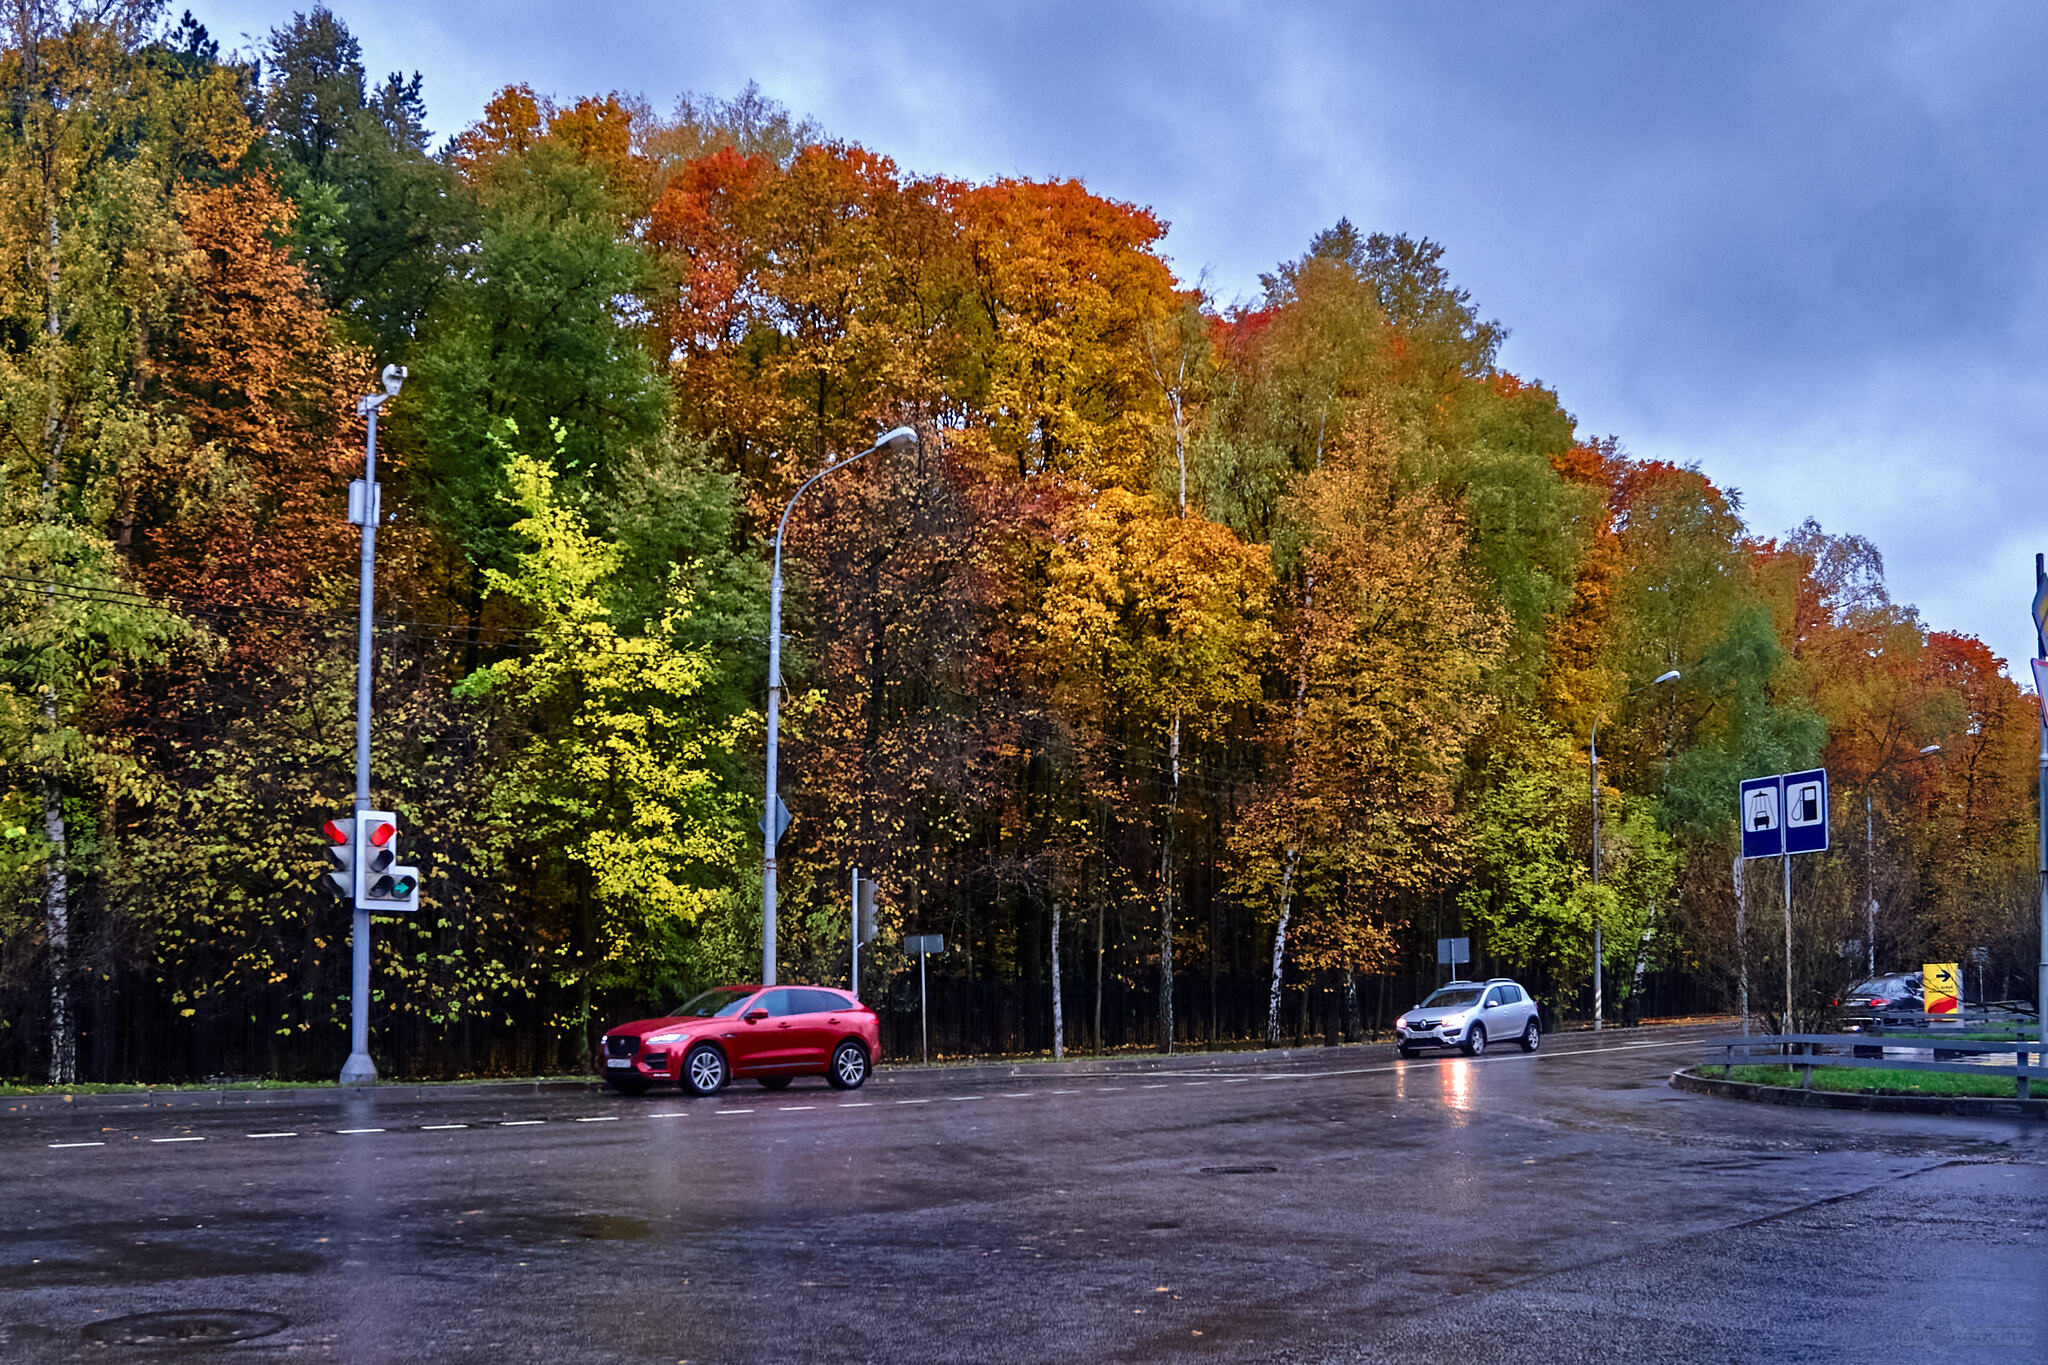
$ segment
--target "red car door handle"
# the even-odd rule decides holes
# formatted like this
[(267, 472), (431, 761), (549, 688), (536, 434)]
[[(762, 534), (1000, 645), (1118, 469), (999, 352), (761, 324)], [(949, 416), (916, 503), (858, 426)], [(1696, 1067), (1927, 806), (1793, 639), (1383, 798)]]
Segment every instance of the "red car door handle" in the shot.
[(778, 1024), (778, 1028), (787, 1029), (791, 1027), (790, 1022), (784, 1021)]
[(832, 1017), (828, 1017), (827, 1024), (833, 1026), (838, 1025), (840, 1021), (836, 1016)]

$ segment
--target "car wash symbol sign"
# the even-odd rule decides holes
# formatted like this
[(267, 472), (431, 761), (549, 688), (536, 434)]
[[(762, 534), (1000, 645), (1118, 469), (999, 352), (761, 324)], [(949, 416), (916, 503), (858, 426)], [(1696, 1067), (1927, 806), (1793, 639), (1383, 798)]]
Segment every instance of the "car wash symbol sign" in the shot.
[(1739, 787), (1738, 813), (1741, 824), (1743, 857), (1755, 858), (1824, 851), (1829, 848), (1827, 772), (1822, 768), (1743, 781)]

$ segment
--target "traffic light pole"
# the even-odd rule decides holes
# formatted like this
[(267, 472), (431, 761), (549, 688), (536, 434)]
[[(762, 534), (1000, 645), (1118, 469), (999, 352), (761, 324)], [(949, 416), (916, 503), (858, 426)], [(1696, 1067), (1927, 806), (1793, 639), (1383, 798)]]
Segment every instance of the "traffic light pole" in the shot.
[[(371, 643), (375, 540), (377, 515), (376, 446), (377, 414), (386, 396), (375, 395), (358, 400), (358, 408), (367, 418), (365, 492), (362, 525), (357, 655), (356, 759), (355, 809), (359, 814), (370, 807)], [(375, 1084), (378, 1075), (368, 1051), (371, 916), (368, 909), (357, 905), (353, 912), (351, 992), (351, 1051), (338, 1079), (343, 1086)]]

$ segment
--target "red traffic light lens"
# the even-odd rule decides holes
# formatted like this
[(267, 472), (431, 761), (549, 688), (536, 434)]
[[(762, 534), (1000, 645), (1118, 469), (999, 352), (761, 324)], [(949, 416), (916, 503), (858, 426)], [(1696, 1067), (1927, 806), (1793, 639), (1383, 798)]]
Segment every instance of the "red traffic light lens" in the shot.
[(368, 842), (373, 846), (380, 848), (392, 841), (397, 829), (394, 824), (387, 822), (378, 822), (371, 827), (368, 837)]
[(348, 844), (350, 837), (349, 830), (347, 826), (333, 819), (329, 819), (323, 823), (323, 832), (329, 841), (338, 844)]

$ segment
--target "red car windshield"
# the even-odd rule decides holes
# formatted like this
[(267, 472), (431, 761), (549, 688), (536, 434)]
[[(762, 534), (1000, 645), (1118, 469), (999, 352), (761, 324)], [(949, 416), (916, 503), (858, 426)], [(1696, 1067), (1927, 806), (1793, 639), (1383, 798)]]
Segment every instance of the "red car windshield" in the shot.
[(718, 988), (703, 993), (671, 1011), (670, 1017), (690, 1017), (703, 1018), (736, 1017), (746, 1002), (757, 993), (752, 989)]

